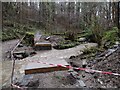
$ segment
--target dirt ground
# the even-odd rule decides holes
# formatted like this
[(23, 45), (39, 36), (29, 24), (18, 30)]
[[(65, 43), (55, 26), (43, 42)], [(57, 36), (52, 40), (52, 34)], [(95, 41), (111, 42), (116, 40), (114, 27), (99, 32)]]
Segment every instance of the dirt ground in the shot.
[[(24, 68), (27, 63), (28, 63), (30, 62), (26, 60), (34, 60), (45, 59), (50, 60), (48, 59), (53, 59), (53, 58), (57, 60), (57, 58), (64, 58), (64, 59), (68, 58), (73, 55), (77, 55), (80, 54), (80, 50), (86, 47), (85, 46), (85, 45), (89, 45), (87, 46), (90, 47), (95, 45), (96, 47), (96, 44), (92, 43), (87, 43), (89, 44), (84, 44), (77, 46), (76, 47), (63, 50), (57, 50), (55, 49), (42, 51), (38, 51), (36, 55), (32, 57), (28, 57), (24, 59), (18, 60), (16, 60), (15, 69), (14, 78), (14, 82), (16, 83), (20, 83), (22, 84), (25, 83), (25, 82), (22, 83), (22, 81), (20, 80), (24, 79), (22, 78), (27, 79), (23, 77), (27, 77), (25, 74), (24, 76)], [(47, 86), (50, 87), (56, 88), (57, 87), (69, 87), (67, 88), (72, 87), (70, 88), (75, 87), (79, 87), (79, 85), (76, 85), (76, 83), (72, 86), (70, 83), (72, 82), (65, 79), (69, 79), (67, 77), (68, 71), (55, 71), (57, 72), (43, 73), (35, 75), (28, 75), (28, 76), (33, 77), (33, 81), (36, 77), (40, 77), (40, 79), (39, 79), (41, 83), (38, 84), (41, 84), (37, 87), (47, 87)], [(11, 71), (12, 65), (12, 61), (10, 60), (6, 60), (4, 61), (3, 59), (2, 64), (3, 62), (2, 71), (2, 76), (3, 86), (8, 86), (10, 83), (11, 72), (12, 70)], [(63, 84), (66, 82), (62, 82), (61, 79), (63, 79), (58, 77), (65, 77), (64, 81), (68, 82), (68, 84), (66, 85)], [(4, 49), (6, 46), (7, 48), (9, 44), (5, 44), (3, 43)], [(14, 47), (15, 44), (13, 42), (15, 41), (11, 41), (11, 43)], [(43, 86), (44, 83), (46, 86)], [(31, 78), (28, 79), (31, 80)], [(30, 80), (29, 84), (31, 82)], [(47, 79), (42, 79), (45, 78)], [(20, 81), (21, 81), (21, 82), (17, 82)], [(17, 41), (16, 42), (17, 44)], [(53, 74), (54, 73), (56, 74)], [(55, 78), (56, 77), (58, 78)], [(27, 83), (27, 80), (26, 82)], [(51, 83), (52, 82), (54, 83)]]
[[(80, 58), (82, 57), (82, 56), (80, 51), (87, 47), (96, 46), (96, 44), (92, 43), (88, 43), (86, 44), (82, 44), (72, 48), (61, 50), (56, 50), (56, 49), (41, 51), (37, 51), (37, 54), (31, 57), (28, 57), (24, 59), (18, 60), (16, 60), (15, 70), (14, 77), (14, 84), (18, 85), (22, 87), (30, 87), (49, 88), (81, 88), (80, 84), (79, 84), (75, 78), (71, 77), (71, 76), (68, 71), (59, 71), (44, 73), (35, 74), (27, 75), (24, 74), (24, 67), (30, 62), (27, 60), (36, 60), (45, 59), (49, 60), (54, 58), (55, 59), (61, 58), (65, 59), (68, 63), (71, 61), (75, 61), (73, 62), (77, 63), (78, 67), (82, 67), (82, 63), (85, 59)], [(120, 80), (119, 76), (107, 75), (100, 74), (96, 73), (89, 73), (82, 71), (80, 71), (78, 72), (81, 80), (85, 83), (88, 88), (94, 87), (95, 88), (120, 88), (119, 84)], [(120, 60), (119, 53), (120, 55), (120, 50), (118, 50), (118, 51), (107, 58), (103, 61), (101, 60), (99, 61), (95, 59), (87, 59), (87, 68), (88, 68), (105, 71), (110, 71), (118, 73), (120, 73)], [(5, 62), (3, 57), (2, 65), (3, 63), (2, 70), (2, 76), (3, 86), (8, 86), (10, 85), (10, 81), (12, 61), (8, 60), (5, 60)], [(18, 40), (12, 40), (1, 44), (4, 46), (3, 49), (2, 53), (4, 54), (5, 52), (9, 50), (16, 44)], [(72, 56), (74, 57), (72, 59), (68, 59)], [(53, 40), (50, 42), (54, 42)]]
[(5, 59), (3, 60), (7, 59), (7, 55), (9, 51), (13, 49), (16, 44), (17, 44), (19, 40), (18, 39), (14, 39), (16, 40), (13, 40), (2, 42), (2, 59)]

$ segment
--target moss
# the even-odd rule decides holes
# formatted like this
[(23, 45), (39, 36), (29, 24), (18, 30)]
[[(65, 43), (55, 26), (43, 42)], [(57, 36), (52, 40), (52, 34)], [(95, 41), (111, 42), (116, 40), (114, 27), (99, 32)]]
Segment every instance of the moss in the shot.
[(31, 35), (34, 36), (34, 32), (26, 32), (27, 35)]
[(115, 26), (112, 30), (105, 32), (103, 36), (103, 40), (112, 41), (113, 42), (119, 39), (118, 34), (118, 29), (116, 29)]
[(32, 32), (26, 32), (26, 35), (24, 39), (23, 43), (29, 46), (29, 45), (32, 46), (34, 45), (34, 33)]
[(67, 41), (60, 42), (57, 46), (53, 47), (56, 49), (66, 49), (71, 48), (80, 44), (79, 42), (74, 42), (76, 41), (73, 42), (69, 40), (65, 40)]
[(115, 44), (116, 41), (120, 41), (120, 39), (118, 35), (118, 28), (116, 27), (114, 27), (110, 30), (105, 32), (103, 35), (102, 41), (103, 45), (107, 42), (109, 42), (110, 43), (108, 47), (110, 47), (114, 44)]

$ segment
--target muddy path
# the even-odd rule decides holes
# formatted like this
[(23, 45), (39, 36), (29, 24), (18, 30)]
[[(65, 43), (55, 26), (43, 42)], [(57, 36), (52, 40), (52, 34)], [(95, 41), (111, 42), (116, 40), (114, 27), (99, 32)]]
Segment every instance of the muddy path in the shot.
[(12, 66), (12, 61), (9, 59), (7, 59), (6, 53), (14, 48), (16, 44), (17, 44), (19, 40), (17, 39), (8, 41), (2, 42), (0, 42), (1, 49), (0, 47), (1, 51), (0, 49), (1, 56), (0, 57), (1, 57), (0, 62), (1, 63), (0, 67), (0, 71), (2, 71), (0, 74), (1, 78), (0, 79), (2, 85), (1, 86), (3, 85), (4, 87), (4, 84), (10, 83), (10, 79)]
[(14, 48), (15, 46), (19, 41), (19, 39), (15, 39), (13, 40), (2, 42), (2, 53), (1, 51), (2, 55), (3, 60), (6, 59), (6, 53)]
[[(19, 80), (24, 77), (24, 69), (26, 65), (26, 64), (31, 63), (27, 60), (39, 60), (41, 59), (46, 61), (51, 59), (55, 59), (58, 60), (56, 59), (69, 58), (71, 56), (75, 56), (81, 54), (81, 50), (82, 50), (87, 47), (92, 47), (97, 45), (94, 43), (85, 43), (87, 44), (82, 44), (72, 48), (61, 50), (51, 49), (53, 50), (38, 51), (36, 55), (32, 57), (28, 57), (24, 59), (20, 60), (16, 60), (15, 68), (15, 72), (14, 77), (15, 78)], [(11, 72), (12, 70), (11, 71), (12, 65), (12, 61), (8, 60), (6, 60), (4, 61), (3, 59), (2, 64), (2, 85), (5, 86), (9, 85), (10, 83)], [(13, 41), (9, 41), (2, 44), (3, 45), (4, 45), (3, 49), (3, 53), (5, 53), (5, 51), (9, 50), (19, 41), (17, 40), (11, 40)]]

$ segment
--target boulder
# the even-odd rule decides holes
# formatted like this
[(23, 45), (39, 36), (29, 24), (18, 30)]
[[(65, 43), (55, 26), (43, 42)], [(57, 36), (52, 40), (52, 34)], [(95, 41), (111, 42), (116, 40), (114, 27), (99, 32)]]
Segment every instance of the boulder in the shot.
[(86, 40), (86, 38), (79, 38), (79, 42), (85, 42)]
[(76, 57), (74, 56), (70, 56), (69, 60), (70, 59), (72, 59)]
[(39, 80), (32, 80), (25, 86), (32, 87), (38, 87), (39, 85)]
[(76, 62), (70, 62), (71, 66), (76, 67), (81, 67), (79, 66), (81, 65)]
[(21, 59), (25, 58), (29, 56), (28, 52), (27, 52), (23, 50), (24, 51), (17, 51), (13, 53), (14, 58)]

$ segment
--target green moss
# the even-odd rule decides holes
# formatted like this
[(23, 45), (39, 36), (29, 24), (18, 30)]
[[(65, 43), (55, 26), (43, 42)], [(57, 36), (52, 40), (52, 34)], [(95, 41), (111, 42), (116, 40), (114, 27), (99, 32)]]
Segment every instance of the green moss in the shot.
[(109, 42), (110, 44), (108, 47), (114, 44), (115, 44), (116, 41), (120, 41), (120, 39), (118, 35), (118, 28), (117, 27), (113, 27), (111, 30), (107, 31), (103, 34), (103, 38), (102, 39), (104, 45), (106, 42)]
[(112, 41), (113, 42), (119, 39), (118, 34), (118, 29), (114, 27), (112, 30), (105, 32), (103, 36), (103, 40)]
[(34, 33), (32, 32), (26, 32), (26, 35), (23, 42), (25, 42), (23, 43), (27, 45), (30, 46), (28, 45), (33, 46), (34, 44)]
[(35, 36), (34, 35), (34, 32), (30, 31), (32, 32), (26, 32), (26, 34), (31, 35)]
[(73, 42), (69, 40), (65, 40), (67, 41), (60, 42), (57, 46), (57, 47), (54, 48), (59, 49), (66, 49), (71, 48), (80, 44), (79, 42), (74, 42), (76, 41)]

